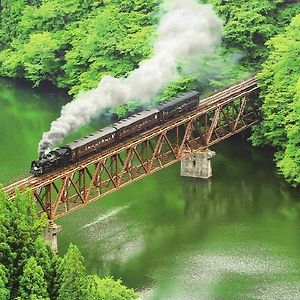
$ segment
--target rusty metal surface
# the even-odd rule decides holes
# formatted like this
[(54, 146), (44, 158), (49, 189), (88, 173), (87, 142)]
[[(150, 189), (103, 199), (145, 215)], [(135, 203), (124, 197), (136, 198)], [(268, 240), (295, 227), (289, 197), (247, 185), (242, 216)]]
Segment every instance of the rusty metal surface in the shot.
[(125, 186), (174, 163), (189, 155), (194, 151), (205, 149), (250, 127), (259, 121), (259, 114), (253, 97), (259, 90), (255, 77), (200, 101), (197, 109), (158, 127), (154, 128), (117, 145), (101, 153), (92, 156), (78, 163), (39, 177), (29, 177), (14, 183), (4, 189), (12, 199), (16, 189), (23, 190), (27, 188), (31, 190), (36, 200), (47, 215), (50, 221), (85, 205), (115, 190)]

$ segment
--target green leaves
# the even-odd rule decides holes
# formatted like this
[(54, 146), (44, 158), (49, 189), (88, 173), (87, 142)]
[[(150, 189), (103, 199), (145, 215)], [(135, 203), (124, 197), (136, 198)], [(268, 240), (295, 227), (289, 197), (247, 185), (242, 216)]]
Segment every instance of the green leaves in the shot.
[(42, 267), (40, 267), (34, 257), (30, 257), (27, 262), (24, 268), (23, 274), (20, 281), (19, 293), (19, 297), (16, 299), (29, 300), (49, 300), (47, 289), (47, 284), (44, 277), (44, 273)]
[(11, 291), (11, 298), (16, 297), (19, 289), (20, 279), (22, 275), (24, 267), (32, 254), (32, 252), (36, 238), (40, 235), (44, 221), (36, 217), (36, 206), (33, 201), (30, 193), (17, 194), (15, 201), (11, 201), (3, 191), (0, 191), (0, 254), (0, 265), (2, 265), (6, 271), (6, 276), (7, 280), (6, 287)]
[(71, 244), (66, 255), (64, 257), (59, 267), (60, 281), (59, 283), (60, 287), (58, 292), (58, 296), (57, 300), (80, 300), (89, 299), (85, 297), (87, 292), (86, 287), (85, 268), (83, 264), (83, 258), (80, 253), (77, 247)]
[(62, 86), (66, 85), (73, 86), (70, 91), (72, 94), (76, 94), (80, 91), (90, 89), (96, 87), (102, 77), (108, 74), (118, 77), (124, 76), (138, 66), (139, 62), (150, 55), (150, 41), (153, 29), (151, 24), (147, 25), (149, 23), (148, 17), (138, 12), (125, 13), (120, 11), (113, 3), (96, 12), (98, 13), (79, 23), (77, 29), (73, 31), (73, 37), (71, 43), (72, 47), (66, 54), (66, 63), (63, 67), (65, 73), (65, 77), (61, 83)]
[(108, 74), (115, 76), (124, 76), (136, 67), (140, 61), (149, 56), (151, 51), (150, 43), (153, 32), (153, 25), (156, 20), (155, 12), (157, 11), (160, 0), (142, 1), (120, 0), (112, 0), (102, 1), (86, 0), (82, 1), (74, 0), (61, 1), (57, 0), (41, 1), (38, 6), (34, 3), (26, 4), (25, 0), (19, 1), (11, 7), (3, 1), (1, 14), (2, 22), (8, 30), (0, 32), (3, 36), (3, 51), (0, 46), (0, 74), (11, 77), (24, 77), (33, 82), (36, 87), (42, 81), (50, 81), (60, 87), (69, 88), (72, 94), (76, 94), (80, 91), (96, 87), (102, 77)]
[(131, 289), (124, 286), (120, 280), (115, 281), (111, 277), (100, 279), (97, 275), (87, 276), (83, 263), (83, 259), (77, 247), (71, 244), (58, 269), (60, 276), (59, 288), (57, 300), (128, 300), (137, 298), (137, 294)]
[(264, 46), (265, 42), (275, 35), (283, 30), (285, 26), (289, 23), (291, 18), (300, 12), (300, 6), (296, 3), (290, 4), (284, 4), (285, 0), (254, 0), (250, 1), (244, 0), (229, 0), (227, 1), (217, 0), (208, 1), (213, 4), (216, 9), (223, 17), (225, 30), (224, 41), (227, 47), (235, 47), (245, 51), (245, 60), (252, 65), (259, 67), (262, 60), (266, 58), (267, 50)]
[[(162, 0), (151, 0), (147, 1), (137, 0), (68, 0), (64, 1), (56, 0), (36, 0), (30, 1), (20, 0), (12, 1), (2, 0), (1, 4), (0, 57), (0, 75), (16, 78), (27, 78), (36, 86), (43, 81), (50, 81), (60, 87), (69, 89), (71, 94), (76, 94), (80, 91), (95, 88), (103, 76), (108, 74), (116, 77), (125, 76), (137, 66), (140, 62), (151, 55), (152, 48), (151, 44), (159, 15), (158, 10)], [(224, 45), (227, 49), (236, 48), (243, 56), (242, 60), (246, 65), (257, 68), (268, 53), (264, 44), (268, 39), (278, 33), (300, 9), (299, 3), (287, 3), (283, 0), (226, 0), (211, 0), (203, 2), (210, 2), (223, 18), (225, 30)]]
[(136, 299), (138, 295), (134, 291), (133, 289), (128, 289), (122, 284), (121, 280), (117, 280), (117, 281), (110, 277), (105, 278), (101, 279), (98, 277), (93, 275), (87, 277), (88, 287), (88, 299), (91, 300), (127, 300)]
[(36, 33), (31, 35), (29, 42), (24, 45), (22, 53), (23, 58), (22, 58), (24, 69), (24, 76), (28, 79), (35, 83), (35, 85), (39, 85), (40, 81), (45, 80), (50, 80), (54, 81), (59, 68), (60, 59), (56, 57), (56, 52), (59, 50), (60, 46), (59, 42), (48, 32), (41, 33)]
[(8, 282), (6, 271), (3, 265), (1, 263), (0, 265), (0, 299), (7, 300), (9, 299), (9, 291), (6, 287)]
[(277, 148), (278, 151), (276, 157), (278, 166), (282, 174), (291, 182), (295, 185), (300, 184), (300, 131), (300, 57), (300, 15), (298, 15), (287, 28), (285, 33), (279, 35), (269, 41), (268, 44), (270, 54), (259, 75), (261, 90), (261, 96), (263, 100), (262, 112), (264, 119), (259, 129), (255, 131), (254, 135), (251, 139), (257, 144), (270, 144)]

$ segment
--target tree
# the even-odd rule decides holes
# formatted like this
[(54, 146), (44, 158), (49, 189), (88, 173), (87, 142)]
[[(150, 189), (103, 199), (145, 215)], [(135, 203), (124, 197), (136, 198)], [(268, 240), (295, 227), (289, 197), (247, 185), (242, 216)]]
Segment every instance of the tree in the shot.
[(59, 40), (58, 42), (55, 37), (48, 32), (43, 32), (30, 35), (30, 39), (28, 43), (23, 46), (21, 53), (22, 57), (24, 72), (25, 77), (33, 82), (37, 85), (43, 80), (48, 80), (54, 82), (58, 72), (59, 72), (60, 61), (58, 57), (57, 59), (56, 53), (60, 48)]
[(256, 145), (267, 144), (274, 146), (277, 150), (276, 156), (277, 164), (282, 174), (291, 182), (296, 185), (300, 183), (299, 173), (300, 169), (299, 139), (300, 121), (299, 106), (300, 50), (300, 38), (299, 34), (300, 28), (300, 14), (292, 20), (291, 25), (287, 27), (285, 33), (279, 35), (270, 40), (268, 43), (270, 54), (259, 75), (261, 91), (261, 97), (263, 101), (262, 110), (264, 121), (257, 127), (253, 136), (252, 140)]
[(57, 293), (57, 277), (58, 279), (57, 269), (60, 261), (60, 257), (53, 252), (49, 245), (45, 243), (44, 239), (40, 235), (35, 241), (33, 245), (32, 254), (36, 260), (37, 264), (42, 268), (44, 274), (44, 278), (47, 283), (48, 293), (51, 299), (56, 299)]
[[(25, 78), (37, 85), (42, 81), (50, 81), (59, 87), (66, 88), (73, 94), (96, 87), (103, 76), (109, 74), (113, 76), (125, 76), (132, 70), (137, 67), (138, 63), (151, 55), (151, 46), (159, 16), (158, 9), (163, 0), (98, 0), (68, 0), (64, 1), (56, 0), (17, 0), (11, 1), (1, 0), (0, 20), (2, 25), (0, 32), (0, 75), (15, 78)], [(267, 54), (265, 43), (269, 38), (282, 31), (293, 16), (300, 12), (300, 5), (297, 1), (271, 0), (202, 0), (213, 5), (224, 21), (225, 34), (224, 39), (224, 48), (230, 53), (242, 53), (244, 65), (257, 69)], [(190, 76), (179, 79), (185, 81), (190, 80)], [(224, 80), (213, 81), (218, 85)], [(191, 84), (198, 83), (192, 79)]]
[(13, 39), (17, 37), (18, 31), (18, 25), (20, 21), (22, 14), (26, 4), (26, 0), (13, 0), (15, 1), (7, 0), (1, 0), (0, 4), (1, 8), (1, 12), (0, 19), (1, 23), (0, 38), (0, 49), (2, 49), (6, 47), (11, 43)]
[(59, 266), (61, 265), (62, 258), (56, 254), (53, 253), (51, 261), (51, 265), (52, 267), (51, 272), (51, 276), (48, 282), (48, 292), (51, 300), (52, 299), (57, 299), (59, 294), (60, 282), (61, 275)]
[(288, 181), (292, 182), (295, 186), (300, 184), (300, 75), (298, 81), (296, 85), (296, 93), (294, 99), (294, 107), (292, 112), (290, 116), (290, 124), (287, 128), (287, 136), (288, 142), (282, 157), (278, 162), (278, 166), (282, 173)]
[(0, 299), (3, 300), (8, 300), (9, 298), (9, 294), (10, 294), (8, 289), (6, 288), (8, 280), (7, 279), (6, 272), (4, 266), (0, 264)]
[(7, 282), (6, 286), (10, 291), (10, 296), (13, 300), (18, 293), (20, 278), (22, 275), (24, 267), (30, 257), (33, 246), (36, 239), (41, 233), (42, 228), (45, 224), (45, 220), (36, 217), (36, 206), (33, 201), (31, 194), (28, 192), (22, 194), (17, 193), (14, 201), (11, 201), (5, 193), (0, 189), (0, 264), (2, 264), (7, 271)]
[(60, 275), (58, 295), (57, 300), (78, 300), (89, 299), (86, 296), (87, 291), (85, 268), (83, 264), (83, 258), (80, 253), (78, 249), (75, 245), (71, 244), (68, 249), (67, 253), (62, 260), (61, 264), (59, 267), (59, 271)]
[(20, 285), (18, 295), (19, 293), (19, 299), (26, 300), (45, 300), (49, 299), (47, 288), (47, 284), (44, 277), (44, 273), (42, 267), (38, 265), (36, 260), (34, 257), (30, 257), (26, 264), (24, 268), (23, 274), (20, 281)]
[(92, 275), (87, 278), (88, 299), (91, 300), (127, 300), (136, 299), (138, 295), (131, 289), (125, 287), (120, 280), (115, 281), (113, 278), (109, 277), (101, 279), (94, 275)]
[[(22, 0), (18, 0), (23, 6), (18, 5), (18, 15), (13, 23), (15, 31), (8, 41), (4, 39), (3, 46), (0, 50), (0, 74), (5, 76), (26, 78), (38, 86), (42, 80), (48, 80), (61, 87), (73, 88), (71, 93), (76, 93), (80, 90), (94, 88), (102, 77), (108, 73), (118, 76), (125, 75), (129, 72), (150, 53), (150, 43), (156, 18), (157, 5), (161, 0), (141, 1), (115, 0), (99, 1), (86, 0), (82, 1), (76, 0), (70, 0), (64, 1), (54, 0), (35, 2)], [(3, 19), (12, 20), (14, 4), (9, 8), (9, 4), (4, 4), (3, 11), (0, 15)], [(7, 35), (8, 30), (2, 34)]]
[(212, 4), (224, 20), (224, 28), (225, 30), (224, 41), (227, 48), (233, 47), (243, 51), (244, 55), (244, 59), (247, 63), (259, 68), (262, 61), (266, 58), (267, 50), (264, 43), (272, 37), (281, 32), (284, 28), (296, 14), (300, 12), (300, 5), (295, 0), (295, 3), (284, 3), (287, 1), (281, 0), (254, 0), (250, 1), (246, 0), (209, 0), (208, 2)]
[(110, 4), (98, 11), (96, 15), (92, 15), (78, 24), (78, 28), (72, 32), (73, 36), (71, 43), (72, 47), (66, 54), (66, 63), (63, 67), (66, 75), (59, 83), (63, 86), (71, 86), (71, 93), (76, 95), (79, 91), (90, 89), (96, 87), (103, 76), (109, 74), (117, 77), (126, 75), (136, 67), (140, 62), (151, 54), (150, 40), (153, 32), (153, 19), (149, 18), (148, 14), (144, 14), (135, 11), (129, 12), (120, 12), (119, 7), (114, 4)]

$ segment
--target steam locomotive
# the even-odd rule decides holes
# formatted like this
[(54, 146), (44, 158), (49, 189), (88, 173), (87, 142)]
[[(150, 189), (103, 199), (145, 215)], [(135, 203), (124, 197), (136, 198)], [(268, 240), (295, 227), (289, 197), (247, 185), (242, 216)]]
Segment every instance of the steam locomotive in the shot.
[(113, 145), (125, 140), (132, 136), (164, 123), (175, 117), (177, 117), (196, 108), (199, 103), (199, 93), (194, 91), (184, 94), (165, 103), (160, 104), (153, 108), (143, 111), (125, 119), (115, 123), (90, 135), (74, 141), (69, 144), (53, 150), (39, 159), (32, 162), (31, 165), (31, 173), (35, 176), (39, 176), (53, 171), (79, 161), (91, 155), (102, 151)]

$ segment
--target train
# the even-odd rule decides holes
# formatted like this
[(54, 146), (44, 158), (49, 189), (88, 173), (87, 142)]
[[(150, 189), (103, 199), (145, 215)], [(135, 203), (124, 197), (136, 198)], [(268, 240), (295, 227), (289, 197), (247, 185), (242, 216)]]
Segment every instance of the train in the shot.
[(119, 121), (94, 133), (51, 151), (47, 154), (32, 162), (30, 172), (35, 176), (40, 176), (45, 174), (78, 162), (96, 153), (99, 153), (133, 136), (165, 123), (173, 118), (177, 117), (193, 110), (199, 105), (199, 93), (196, 91), (192, 91), (181, 95), (167, 102), (158, 104), (154, 107), (135, 114), (125, 119)]

